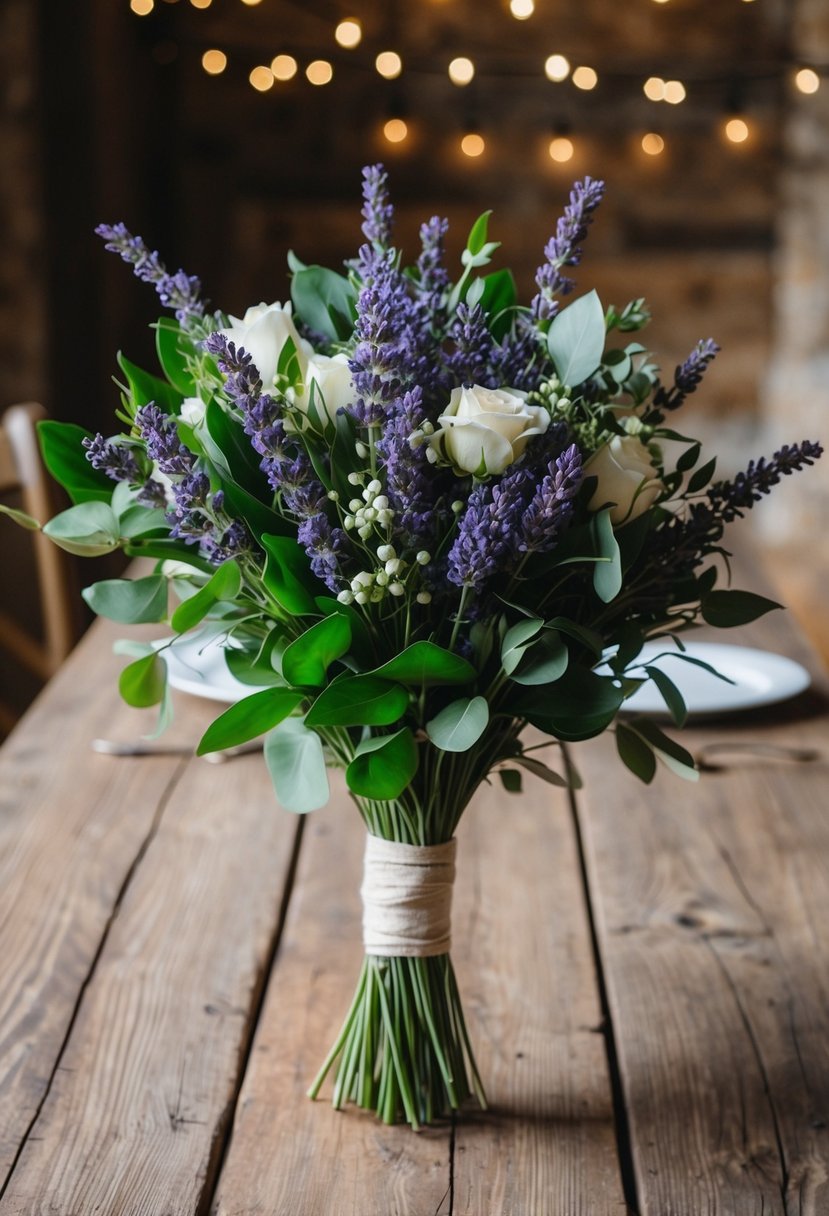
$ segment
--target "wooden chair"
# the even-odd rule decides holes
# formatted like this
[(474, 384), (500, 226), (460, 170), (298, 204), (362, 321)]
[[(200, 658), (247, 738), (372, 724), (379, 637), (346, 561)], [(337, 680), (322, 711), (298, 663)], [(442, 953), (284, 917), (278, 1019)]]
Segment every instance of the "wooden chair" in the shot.
[[(0, 644), (19, 663), (44, 681), (51, 676), (69, 652), (77, 638), (74, 598), (70, 592), (68, 567), (61, 551), (40, 533), (27, 533), (33, 540), (36, 573), (42, 614), (42, 639), (0, 610)], [(35, 430), (35, 422), (47, 416), (42, 407), (34, 402), (11, 406), (0, 419), (0, 495), (19, 493), (24, 511), (44, 523), (54, 511), (47, 474), (41, 461)], [(14, 715), (7, 708), (0, 706), (0, 725), (8, 727)]]

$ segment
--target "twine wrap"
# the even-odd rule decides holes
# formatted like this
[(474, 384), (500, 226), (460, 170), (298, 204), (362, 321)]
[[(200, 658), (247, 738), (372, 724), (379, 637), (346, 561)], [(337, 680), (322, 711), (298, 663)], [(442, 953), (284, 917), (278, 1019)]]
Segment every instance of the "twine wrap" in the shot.
[(429, 957), (448, 953), (451, 945), (451, 904), (455, 870), (456, 840), (433, 846), (416, 846), (381, 839), (370, 834), (367, 837), (361, 893), (363, 901), (363, 933), (365, 954), (390, 957)]

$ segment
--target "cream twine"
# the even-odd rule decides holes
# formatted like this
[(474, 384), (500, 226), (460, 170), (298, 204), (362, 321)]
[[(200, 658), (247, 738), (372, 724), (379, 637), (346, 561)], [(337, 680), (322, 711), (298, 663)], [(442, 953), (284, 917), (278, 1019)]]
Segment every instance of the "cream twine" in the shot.
[(451, 945), (451, 904), (455, 870), (456, 843), (454, 839), (444, 844), (433, 846), (415, 846), (381, 839), (370, 834), (367, 837), (361, 893), (363, 901), (363, 935), (366, 954), (393, 957), (426, 957), (448, 953)]

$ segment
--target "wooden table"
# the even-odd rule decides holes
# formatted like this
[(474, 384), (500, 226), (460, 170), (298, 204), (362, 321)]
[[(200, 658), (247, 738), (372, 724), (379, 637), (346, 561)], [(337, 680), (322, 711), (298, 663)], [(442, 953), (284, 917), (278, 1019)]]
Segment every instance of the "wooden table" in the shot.
[[(493, 1110), (415, 1134), (303, 1096), (350, 1000), (360, 958), (358, 891), (362, 827), (339, 785), (329, 808), (302, 821), (277, 809), (258, 755), (215, 766), (186, 756), (116, 759), (91, 753), (92, 737), (133, 738), (148, 730), (147, 717), (119, 704), (110, 641), (123, 630), (98, 623), (0, 752), (0, 1214), (167, 1216), (214, 1213), (224, 1216), (562, 1216), (829, 1213), (829, 729), (826, 698), (814, 692), (789, 705), (685, 735), (691, 748), (722, 739), (820, 748), (824, 758), (812, 764), (743, 753), (693, 787), (663, 772), (648, 789), (620, 769), (608, 737), (574, 749), (587, 786), (574, 800), (528, 780), (521, 799), (485, 787), (462, 825), (454, 922), (456, 967)], [(206, 704), (181, 696), (172, 741), (194, 742), (210, 715)], [(803, 657), (801, 643), (778, 613), (775, 622), (739, 635)]]

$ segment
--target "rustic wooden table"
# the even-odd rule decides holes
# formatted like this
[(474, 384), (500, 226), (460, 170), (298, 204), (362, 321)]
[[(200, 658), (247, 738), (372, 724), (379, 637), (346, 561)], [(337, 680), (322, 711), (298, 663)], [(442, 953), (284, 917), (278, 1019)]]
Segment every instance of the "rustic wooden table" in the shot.
[[(91, 753), (92, 737), (133, 738), (148, 730), (146, 717), (119, 704), (110, 643), (120, 630), (98, 623), (0, 752), (0, 1214), (253, 1216), (559, 1216), (829, 1213), (829, 712), (820, 691), (773, 710), (686, 733), (692, 749), (715, 740), (818, 747), (824, 758), (809, 764), (735, 752), (728, 767), (691, 786), (663, 772), (649, 789), (623, 773), (606, 738), (574, 749), (587, 786), (572, 802), (546, 785), (528, 783), (520, 799), (486, 787), (466, 816), (460, 841), (454, 956), (492, 1111), (417, 1133), (307, 1100), (304, 1092), (345, 1011), (359, 967), (360, 823), (339, 786), (330, 808), (302, 822), (276, 808), (260, 756), (214, 765), (182, 755), (118, 759)], [(802, 657), (800, 642), (780, 615), (740, 637)], [(181, 696), (172, 741), (194, 742), (210, 715), (206, 704)]]

